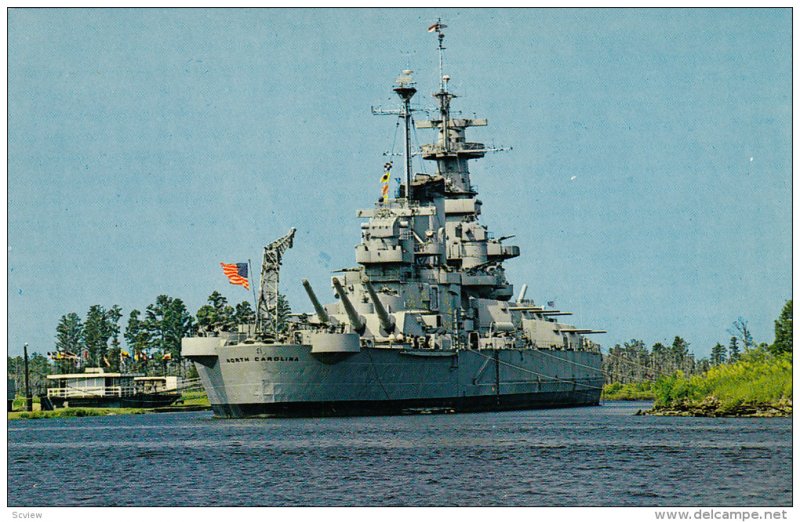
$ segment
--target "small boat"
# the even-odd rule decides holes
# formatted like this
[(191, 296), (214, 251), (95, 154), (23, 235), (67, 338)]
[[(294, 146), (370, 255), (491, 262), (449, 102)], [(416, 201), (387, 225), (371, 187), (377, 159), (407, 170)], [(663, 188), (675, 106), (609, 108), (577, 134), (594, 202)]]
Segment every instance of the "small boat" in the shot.
[(47, 375), (49, 385), (46, 397), (52, 406), (57, 408), (68, 407), (108, 407), (151, 408), (171, 405), (181, 397), (179, 389), (179, 378), (175, 376), (145, 376), (141, 374), (110, 372), (106, 372), (101, 368), (86, 368), (84, 373)]

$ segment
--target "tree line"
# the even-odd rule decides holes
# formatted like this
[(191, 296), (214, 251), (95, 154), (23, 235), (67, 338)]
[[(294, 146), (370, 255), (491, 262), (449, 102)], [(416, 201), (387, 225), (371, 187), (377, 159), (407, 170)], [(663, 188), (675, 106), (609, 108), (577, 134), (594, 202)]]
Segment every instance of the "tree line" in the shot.
[[(72, 311), (60, 317), (56, 327), (55, 350), (45, 355), (35, 352), (28, 358), (32, 389), (44, 389), (46, 374), (81, 371), (84, 367), (102, 367), (109, 371), (124, 371), (192, 376), (180, 353), (182, 338), (199, 334), (213, 335), (236, 330), (238, 326), (255, 323), (256, 315), (251, 302), (245, 301), (232, 306), (219, 292), (214, 291), (194, 315), (190, 313), (182, 299), (161, 294), (143, 310), (131, 309), (124, 326), (122, 308), (116, 304), (108, 308), (98, 304), (90, 306), (84, 317)], [(8, 376), (16, 381), (17, 391), (24, 388), (23, 356), (8, 356)], [(283, 297), (284, 309), (288, 307)]]
[(123, 335), (127, 349), (123, 349), (120, 342), (121, 329), (119, 323), (122, 314), (119, 306), (115, 305), (106, 310), (100, 305), (91, 305), (84, 321), (74, 312), (62, 316), (56, 328), (56, 347), (57, 353), (74, 355), (78, 358), (68, 356), (66, 360), (81, 361), (83, 366), (102, 366), (117, 370), (122, 366), (130, 366), (134, 369), (142, 369), (154, 361), (172, 363), (181, 362), (181, 339), (201, 333), (212, 334), (235, 330), (240, 325), (253, 323), (256, 317), (252, 305), (246, 300), (232, 307), (225, 297), (215, 290), (202, 307), (192, 316), (182, 299), (161, 295), (143, 311), (134, 309), (129, 313)]
[(775, 323), (775, 341), (771, 344), (754, 342), (747, 320), (739, 317), (728, 330), (730, 337), (726, 345), (718, 342), (713, 346), (709, 357), (698, 359), (689, 349), (690, 343), (677, 335), (669, 346), (658, 342), (649, 347), (642, 341), (636, 339), (611, 347), (603, 358), (602, 368), (608, 384), (618, 383), (623, 384), (654, 381), (663, 376), (672, 375), (679, 371), (686, 377), (705, 373), (711, 368), (724, 364), (737, 362), (744, 353), (759, 350), (776, 355), (792, 352), (792, 300), (787, 301)]

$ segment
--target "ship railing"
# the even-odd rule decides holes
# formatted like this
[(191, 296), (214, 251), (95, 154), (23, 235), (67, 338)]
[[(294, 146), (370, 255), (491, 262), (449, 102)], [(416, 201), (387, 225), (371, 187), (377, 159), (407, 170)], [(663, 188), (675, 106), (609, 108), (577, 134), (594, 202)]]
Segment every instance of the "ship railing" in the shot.
[(386, 202), (380, 201), (376, 202), (376, 208), (381, 209), (389, 209), (387, 210), (408, 208), (415, 209), (419, 208), (423, 206), (417, 201), (413, 200), (409, 201), (408, 199), (404, 198), (397, 197)]
[(405, 283), (408, 277), (403, 273), (398, 274), (370, 274), (369, 279), (373, 283), (379, 283), (396, 282)]
[(443, 147), (439, 145), (435, 144), (422, 144), (420, 147), (421, 153), (424, 155), (435, 154), (443, 151)]
[(136, 389), (131, 386), (96, 386), (94, 387), (72, 387), (48, 388), (47, 395), (50, 398), (87, 398), (110, 397), (120, 397), (133, 395)]
[(165, 385), (161, 383), (153, 384), (155, 383), (148, 383), (144, 384), (137, 385), (136, 391), (138, 392), (152, 394), (173, 392), (177, 390), (177, 388), (169, 388)]
[[(455, 146), (451, 146), (450, 153), (463, 151), (468, 152), (487, 152), (488, 150), (485, 143), (473, 142), (458, 142)], [(445, 149), (442, 145), (437, 143), (438, 144), (422, 144), (420, 147), (420, 151), (422, 155), (440, 154), (446, 153)]]
[(202, 383), (200, 378), (193, 379), (186, 379), (181, 382), (178, 386), (178, 391), (187, 391), (195, 389), (202, 389)]

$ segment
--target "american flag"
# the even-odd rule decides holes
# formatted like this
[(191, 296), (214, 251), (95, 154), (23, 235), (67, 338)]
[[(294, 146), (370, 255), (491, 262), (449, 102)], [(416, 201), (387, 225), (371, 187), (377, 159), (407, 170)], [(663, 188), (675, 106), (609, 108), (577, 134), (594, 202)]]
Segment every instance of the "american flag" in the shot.
[(234, 285), (240, 285), (249, 291), (248, 271), (248, 267), (247, 263), (234, 263), (232, 264), (220, 263), (224, 273), (228, 278), (230, 283)]

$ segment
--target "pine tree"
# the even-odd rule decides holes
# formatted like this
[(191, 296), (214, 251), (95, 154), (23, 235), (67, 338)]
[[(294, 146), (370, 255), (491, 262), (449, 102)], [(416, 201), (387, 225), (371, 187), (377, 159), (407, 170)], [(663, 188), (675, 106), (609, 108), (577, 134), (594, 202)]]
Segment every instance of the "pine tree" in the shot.
[(651, 353), (652, 361), (652, 365), (656, 373), (655, 377), (667, 374), (671, 374), (674, 370), (670, 362), (670, 348), (660, 342), (656, 342), (652, 347)]
[(685, 373), (688, 373), (685, 367), (685, 360), (689, 354), (688, 348), (689, 344), (682, 338), (676, 335), (670, 348), (670, 357), (673, 368), (673, 370), (681, 370)]
[(735, 362), (739, 359), (740, 355), (740, 350), (738, 342), (738, 338), (733, 335), (730, 339), (728, 350), (728, 359), (731, 363)]
[(215, 290), (208, 298), (208, 303), (200, 308), (196, 315), (198, 326), (207, 332), (217, 332), (230, 331), (235, 329), (236, 324), (241, 324), (236, 322), (236, 311), (228, 304), (227, 299)]
[(77, 359), (72, 356), (80, 356), (83, 350), (83, 325), (79, 316), (74, 312), (62, 316), (56, 328), (56, 339), (55, 346), (57, 351), (68, 357), (58, 358), (56, 364), (57, 368), (60, 373), (68, 373), (73, 367), (77, 365)]
[(775, 354), (788, 353), (792, 353), (793, 349), (792, 334), (793, 334), (792, 315), (792, 300), (788, 300), (784, 306), (779, 317), (775, 322), (775, 341), (770, 347), (769, 351)]
[(711, 350), (711, 365), (715, 366), (726, 363), (727, 350), (726, 350), (725, 346), (718, 342)]
[(143, 321), (139, 318), (141, 314), (140, 310), (135, 309), (130, 312), (127, 326), (124, 335), (128, 348), (136, 366), (143, 366), (141, 359), (142, 354), (149, 356), (149, 349), (150, 337), (149, 332), (145, 329)]
[(88, 357), (88, 364), (96, 366), (106, 366), (105, 360), (107, 359), (107, 341), (109, 336), (108, 329), (106, 322), (106, 313), (103, 307), (99, 305), (92, 305), (89, 309), (84, 325), (84, 340)]
[(178, 298), (174, 298), (170, 302), (164, 318), (165, 323), (164, 328), (165, 335), (162, 347), (162, 354), (170, 356), (172, 361), (179, 362), (181, 359), (181, 346), (183, 338), (194, 334), (196, 329), (193, 316), (188, 311), (182, 300)]
[(180, 360), (181, 339), (193, 333), (195, 326), (193, 318), (188, 312), (182, 300), (177, 298), (172, 298), (166, 295), (159, 295), (154, 304), (148, 305), (143, 326), (150, 336), (150, 347), (155, 349), (162, 357), (168, 353), (174, 361)]
[(236, 324), (241, 325), (246, 325), (251, 324), (255, 322), (255, 313), (251, 305), (248, 301), (243, 301), (235, 306), (235, 320)]
[(117, 305), (113, 305), (105, 314), (105, 321), (107, 338), (111, 338), (111, 344), (108, 349), (107, 356), (112, 371), (119, 371), (120, 367), (120, 361), (121, 347), (119, 339), (120, 331), (119, 321), (122, 316), (121, 308)]
[(76, 355), (80, 355), (83, 345), (83, 326), (80, 318), (76, 313), (72, 312), (61, 317), (56, 329), (57, 333), (55, 346), (58, 351), (71, 353)]
[(158, 352), (162, 351), (165, 342), (164, 319), (170, 303), (170, 298), (163, 294), (156, 297), (156, 302), (147, 306), (145, 310), (145, 318), (143, 321), (143, 327), (148, 333), (150, 339), (149, 348)]
[(285, 295), (278, 293), (277, 312), (277, 332), (283, 332), (286, 328), (289, 317), (291, 313), (291, 309), (287, 299)]

